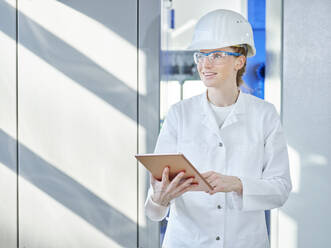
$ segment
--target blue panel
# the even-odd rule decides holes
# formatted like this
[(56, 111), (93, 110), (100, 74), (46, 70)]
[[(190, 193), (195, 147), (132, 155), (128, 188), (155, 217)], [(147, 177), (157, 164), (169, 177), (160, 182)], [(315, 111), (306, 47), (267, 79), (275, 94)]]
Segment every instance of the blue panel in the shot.
[(171, 29), (175, 29), (175, 11), (176, 10), (172, 9), (170, 11), (171, 18), (169, 19), (171, 20), (170, 23), (170, 27)]
[(254, 30), (255, 29), (261, 29), (265, 30), (265, 0), (248, 0), (248, 19), (251, 24), (252, 24)]
[(248, 58), (247, 63), (246, 72), (243, 78), (249, 89), (242, 88), (243, 90), (252, 94), (260, 98), (264, 99), (264, 88), (265, 54), (265, 0), (248, 0), (248, 19), (251, 24), (253, 28), (255, 46), (257, 51), (255, 56), (251, 58)]

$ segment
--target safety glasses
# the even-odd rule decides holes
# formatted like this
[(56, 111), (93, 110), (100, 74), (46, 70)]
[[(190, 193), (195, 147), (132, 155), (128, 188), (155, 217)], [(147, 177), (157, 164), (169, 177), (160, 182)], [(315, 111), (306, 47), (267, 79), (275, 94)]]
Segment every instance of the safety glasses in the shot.
[(193, 54), (195, 63), (197, 64), (202, 63), (205, 57), (208, 57), (210, 63), (213, 64), (220, 64), (224, 63), (224, 58), (228, 56), (234, 56), (238, 57), (242, 55), (242, 54), (234, 52), (220, 51), (213, 51), (209, 53), (196, 52)]

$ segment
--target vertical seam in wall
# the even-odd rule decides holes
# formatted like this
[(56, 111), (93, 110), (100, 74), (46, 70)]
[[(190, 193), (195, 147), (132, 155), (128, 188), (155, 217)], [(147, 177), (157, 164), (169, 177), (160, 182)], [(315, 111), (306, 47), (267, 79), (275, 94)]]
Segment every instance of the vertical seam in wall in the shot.
[[(158, 67), (158, 103), (157, 107), (158, 119), (157, 117), (158, 123), (157, 136), (159, 135), (160, 131), (160, 125), (161, 119), (160, 115), (161, 95), (161, 81), (163, 60), (162, 41), (162, 28), (164, 15), (163, 12), (163, 4), (165, 4), (161, 1), (159, 1), (159, 11), (160, 15), (159, 24), (159, 45), (158, 62), (159, 60)], [(161, 222), (158, 222), (158, 237), (157, 241), (158, 245), (158, 248), (161, 247)], [(168, 81), (168, 76), (166, 73), (166, 81)], [(168, 48), (167, 46), (166, 51)]]
[[(137, 0), (137, 25), (136, 29), (137, 35), (137, 153), (139, 153), (139, 0)], [(139, 247), (139, 166), (138, 161), (136, 161), (137, 167), (136, 165), (137, 175), (137, 247)]]
[[(284, 0), (280, 0), (281, 6), (281, 45), (280, 50), (281, 48), (280, 57), (280, 81), (281, 79), (280, 86), (280, 117), (282, 125), (283, 125), (283, 115), (284, 115), (283, 111), (284, 107), (283, 108), (284, 102), (284, 75), (283, 71), (284, 59)], [(278, 248), (279, 246), (279, 209), (277, 209), (277, 222), (276, 226), (277, 228), (276, 247), (274, 248)]]
[(18, 125), (18, 0), (16, 0), (16, 212), (17, 216), (16, 223), (16, 230), (17, 248), (19, 248), (19, 154)]
[(284, 76), (283, 72), (284, 56), (284, 2), (285, 1), (281, 0), (281, 39), (281, 50), (280, 67), (281, 79), (281, 83), (280, 106), (280, 113), (281, 121), (283, 124), (283, 113), (284, 93)]

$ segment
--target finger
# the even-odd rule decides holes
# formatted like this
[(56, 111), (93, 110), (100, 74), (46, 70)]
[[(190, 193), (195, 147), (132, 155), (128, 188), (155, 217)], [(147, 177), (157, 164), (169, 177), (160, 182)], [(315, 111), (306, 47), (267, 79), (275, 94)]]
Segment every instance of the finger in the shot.
[(171, 182), (169, 186), (169, 188), (171, 191), (176, 188), (179, 184), (179, 183), (185, 174), (185, 172), (183, 171), (179, 173), (175, 176), (175, 177)]
[(155, 182), (155, 178), (153, 177), (152, 173), (148, 173), (150, 174), (150, 182), (153, 183)]
[(220, 180), (219, 176), (216, 174), (214, 174), (212, 175), (207, 178), (206, 177), (207, 182), (212, 183), (210, 182), (215, 182)]
[(207, 192), (211, 195), (215, 194), (216, 190), (215, 192), (215, 188), (214, 190)]
[(181, 178), (178, 184), (181, 184), (185, 182), (187, 180), (185, 178)]
[(211, 185), (211, 184), (215, 184), (214, 181), (216, 181), (211, 178), (206, 179), (207, 182)]
[(188, 187), (186, 191), (198, 191), (196, 190), (202, 191), (203, 187), (198, 183), (191, 183)]
[(186, 192), (198, 187), (198, 185), (191, 185), (191, 183), (188, 184), (186, 185), (187, 184), (183, 185), (185, 184), (180, 185), (184, 187), (178, 187), (176, 190), (175, 197), (177, 197), (181, 195)]
[(203, 188), (201, 187), (202, 186), (196, 183), (192, 183), (190, 186), (189, 190), (187, 191), (203, 191)]
[(162, 182), (168, 182), (169, 180), (169, 166), (168, 166), (164, 168), (162, 175)]
[(202, 176), (206, 179), (210, 177), (214, 174), (214, 171), (209, 171), (202, 174)]
[(186, 180), (191, 179), (189, 178), (195, 179), (195, 176), (191, 176), (189, 177), (185, 177), (187, 178), (182, 177), (179, 182), (179, 184), (181, 184), (185, 182)]
[(213, 172), (214, 171), (209, 171), (207, 172), (202, 173), (200, 174), (204, 177), (211, 175)]
[(209, 179), (213, 181), (216, 181), (214, 180), (218, 179), (218, 175), (216, 173), (212, 173), (214, 174), (210, 175)]
[(157, 180), (152, 174), (151, 172), (150, 175), (150, 181), (153, 186)]
[(212, 190), (209, 188), (204, 191), (209, 194), (214, 191), (214, 189)]
[(186, 179), (182, 184), (179, 184), (173, 192), (175, 194), (179, 192), (187, 187), (191, 185), (191, 184), (194, 180), (194, 178), (188, 178), (190, 179)]

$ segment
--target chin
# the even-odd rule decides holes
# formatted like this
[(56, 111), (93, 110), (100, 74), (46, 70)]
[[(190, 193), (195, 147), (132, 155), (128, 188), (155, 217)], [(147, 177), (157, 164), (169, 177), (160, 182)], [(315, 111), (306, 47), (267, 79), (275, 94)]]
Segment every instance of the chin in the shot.
[(204, 80), (203, 82), (206, 87), (217, 87), (219, 83), (215, 80)]

